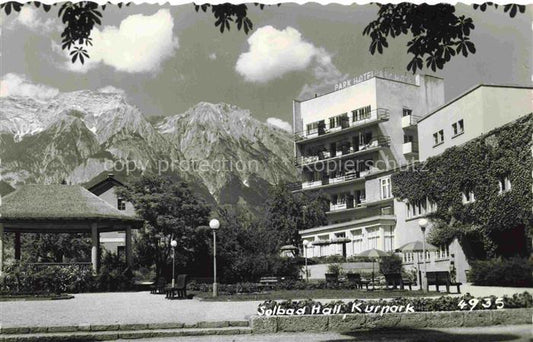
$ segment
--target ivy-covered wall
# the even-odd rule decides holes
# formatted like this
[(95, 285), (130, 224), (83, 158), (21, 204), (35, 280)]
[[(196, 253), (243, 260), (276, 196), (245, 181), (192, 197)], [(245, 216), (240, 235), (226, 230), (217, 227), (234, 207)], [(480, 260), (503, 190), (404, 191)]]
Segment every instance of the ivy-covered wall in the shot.
[[(533, 159), (532, 154), (533, 114), (529, 114), (509, 124), (496, 129), (461, 146), (452, 147), (440, 155), (430, 158), (426, 162), (418, 164), (408, 171), (402, 171), (392, 176), (393, 193), (395, 197), (412, 202), (425, 201), (426, 197), (437, 205), (437, 210), (427, 216), (434, 225), (428, 237), (429, 242), (436, 245), (449, 244), (455, 237), (459, 240), (468, 258), (473, 259), (515, 255), (528, 256), (531, 249), (530, 243), (533, 232), (533, 213), (532, 179)], [(462, 195), (464, 191), (473, 191), (476, 200), (472, 203), (463, 204)], [(508, 177), (512, 190), (500, 193), (499, 180)]]

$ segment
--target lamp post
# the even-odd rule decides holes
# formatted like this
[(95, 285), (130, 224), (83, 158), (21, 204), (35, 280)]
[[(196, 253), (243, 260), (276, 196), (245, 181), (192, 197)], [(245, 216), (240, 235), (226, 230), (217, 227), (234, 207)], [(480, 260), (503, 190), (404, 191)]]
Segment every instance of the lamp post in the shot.
[(426, 276), (427, 272), (426, 251), (426, 241), (425, 234), (426, 228), (428, 224), (428, 220), (426, 219), (420, 219), (418, 222), (419, 225), (423, 235), (423, 242), (422, 240), (423, 246), (423, 254), (424, 268), (424, 272), (421, 283), (422, 289), (424, 291), (426, 291), (426, 284), (427, 280)]
[(216, 219), (211, 219), (209, 223), (210, 228), (213, 232), (213, 270), (214, 274), (213, 287), (213, 297), (217, 297), (218, 293), (218, 288), (216, 276), (216, 268), (217, 270), (216, 263), (216, 232), (219, 228), (220, 226), (220, 222)]
[(307, 254), (307, 250), (309, 242), (308, 240), (305, 240), (302, 242), (304, 250), (305, 266), (305, 274), (306, 282), (308, 282), (308, 265)]
[(173, 289), (175, 286), (175, 247), (177, 246), (177, 242), (176, 240), (172, 240), (170, 244), (171, 244), (172, 250), (172, 281), (171, 283)]

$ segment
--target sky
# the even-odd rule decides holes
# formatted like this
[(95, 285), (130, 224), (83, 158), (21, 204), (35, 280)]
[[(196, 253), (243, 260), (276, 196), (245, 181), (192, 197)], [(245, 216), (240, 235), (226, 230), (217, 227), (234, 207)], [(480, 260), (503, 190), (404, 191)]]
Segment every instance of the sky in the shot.
[[(222, 35), (214, 25), (215, 20), (210, 13), (196, 13), (192, 4), (170, 6), (134, 5), (121, 9), (111, 6), (105, 10), (102, 25), (92, 32), (93, 46), (88, 50), (92, 58), (85, 64), (72, 64), (60, 46), (61, 23), (54, 7), (49, 13), (29, 7), (14, 15), (0, 14), (1, 31), (0, 36), (0, 96), (19, 95), (33, 96), (44, 100), (61, 92), (85, 89), (124, 93), (130, 103), (140, 108), (145, 115), (176, 115), (202, 101), (230, 103), (249, 110), (255, 118), (289, 129), (292, 119), (292, 100), (331, 91), (337, 82), (373, 70), (383, 69), (403, 75), (410, 58), (406, 51), (406, 36), (391, 40), (383, 55), (371, 55), (368, 49), (371, 38), (362, 35), (363, 28), (377, 16), (376, 5), (326, 5), (312, 4), (300, 5), (285, 3), (280, 6), (270, 6), (261, 11), (252, 5), (248, 11), (255, 28), (247, 35), (234, 27)], [(421, 72), (445, 78), (445, 99), (450, 100), (478, 83), (532, 85), (532, 6), (528, 6), (526, 12), (512, 19), (500, 9), (490, 9), (483, 13), (464, 5), (457, 5), (456, 12), (472, 17), (476, 26), (471, 36), (476, 45), (477, 53), (466, 58), (456, 57), (437, 73), (425, 69)]]

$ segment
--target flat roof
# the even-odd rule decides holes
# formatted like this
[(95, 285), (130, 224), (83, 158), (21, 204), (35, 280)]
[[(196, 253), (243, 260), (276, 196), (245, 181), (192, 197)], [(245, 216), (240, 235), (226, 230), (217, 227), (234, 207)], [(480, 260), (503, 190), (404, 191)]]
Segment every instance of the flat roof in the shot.
[[(374, 74), (369, 78), (351, 85), (341, 89), (331, 91), (317, 95), (314, 97), (307, 99), (299, 100), (301, 99), (293, 99), (294, 102), (298, 102), (300, 103), (309, 101), (318, 98), (337, 92), (346, 89), (363, 83), (371, 80), (377, 78), (389, 81), (394, 82), (402, 83), (414, 86), (419, 86), (419, 85), (399, 80), (398, 79), (388, 78), (382, 75), (375, 73), (377, 71), (370, 71), (366, 73), (373, 72)], [(437, 76), (425, 74), (412, 74), (413, 77), (419, 76), (423, 77), (427, 76), (439, 79), (444, 79)], [(337, 83), (341, 83), (341, 81)], [(383, 70), (380, 71), (383, 72)]]
[(418, 121), (418, 123), (424, 120), (439, 111), (451, 104), (455, 102), (474, 91), (481, 87), (489, 87), (506, 88), (529, 89), (533, 89), (532, 86), (519, 85), (511, 84), (497, 84), (483, 83), (474, 86), (464, 92), (443, 105), (434, 110), (423, 117)]

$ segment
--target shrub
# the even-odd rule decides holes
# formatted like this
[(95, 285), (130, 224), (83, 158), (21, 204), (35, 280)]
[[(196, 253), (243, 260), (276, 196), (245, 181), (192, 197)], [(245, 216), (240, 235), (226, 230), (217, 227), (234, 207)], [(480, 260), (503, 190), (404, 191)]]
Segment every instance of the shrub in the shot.
[(125, 262), (121, 260), (119, 256), (115, 253), (111, 253), (106, 251), (102, 259), (99, 272), (95, 279), (96, 283), (96, 289), (102, 291), (121, 291), (133, 289), (133, 273), (127, 266)]
[(333, 274), (338, 276), (339, 275), (343, 272), (342, 266), (340, 264), (336, 263), (332, 264), (329, 264), (327, 270), (329, 274)]
[(517, 258), (504, 259), (498, 258), (486, 260), (471, 261), (471, 269), (469, 273), (469, 281), (476, 285), (505, 286), (527, 287), (533, 285), (533, 278), (532, 274), (533, 270), (533, 262), (522, 258)]
[(383, 274), (397, 274), (401, 273), (402, 269), (402, 260), (399, 256), (395, 255), (391, 255), (393, 256), (388, 256), (380, 258), (379, 266), (380, 272)]
[(94, 286), (94, 277), (90, 268), (83, 265), (76, 264), (62, 265), (49, 265), (45, 266), (18, 262), (11, 265), (6, 266), (5, 272), (0, 281), (0, 292), (3, 294), (17, 295), (36, 294), (49, 294), (72, 293), (82, 292), (92, 290)]

